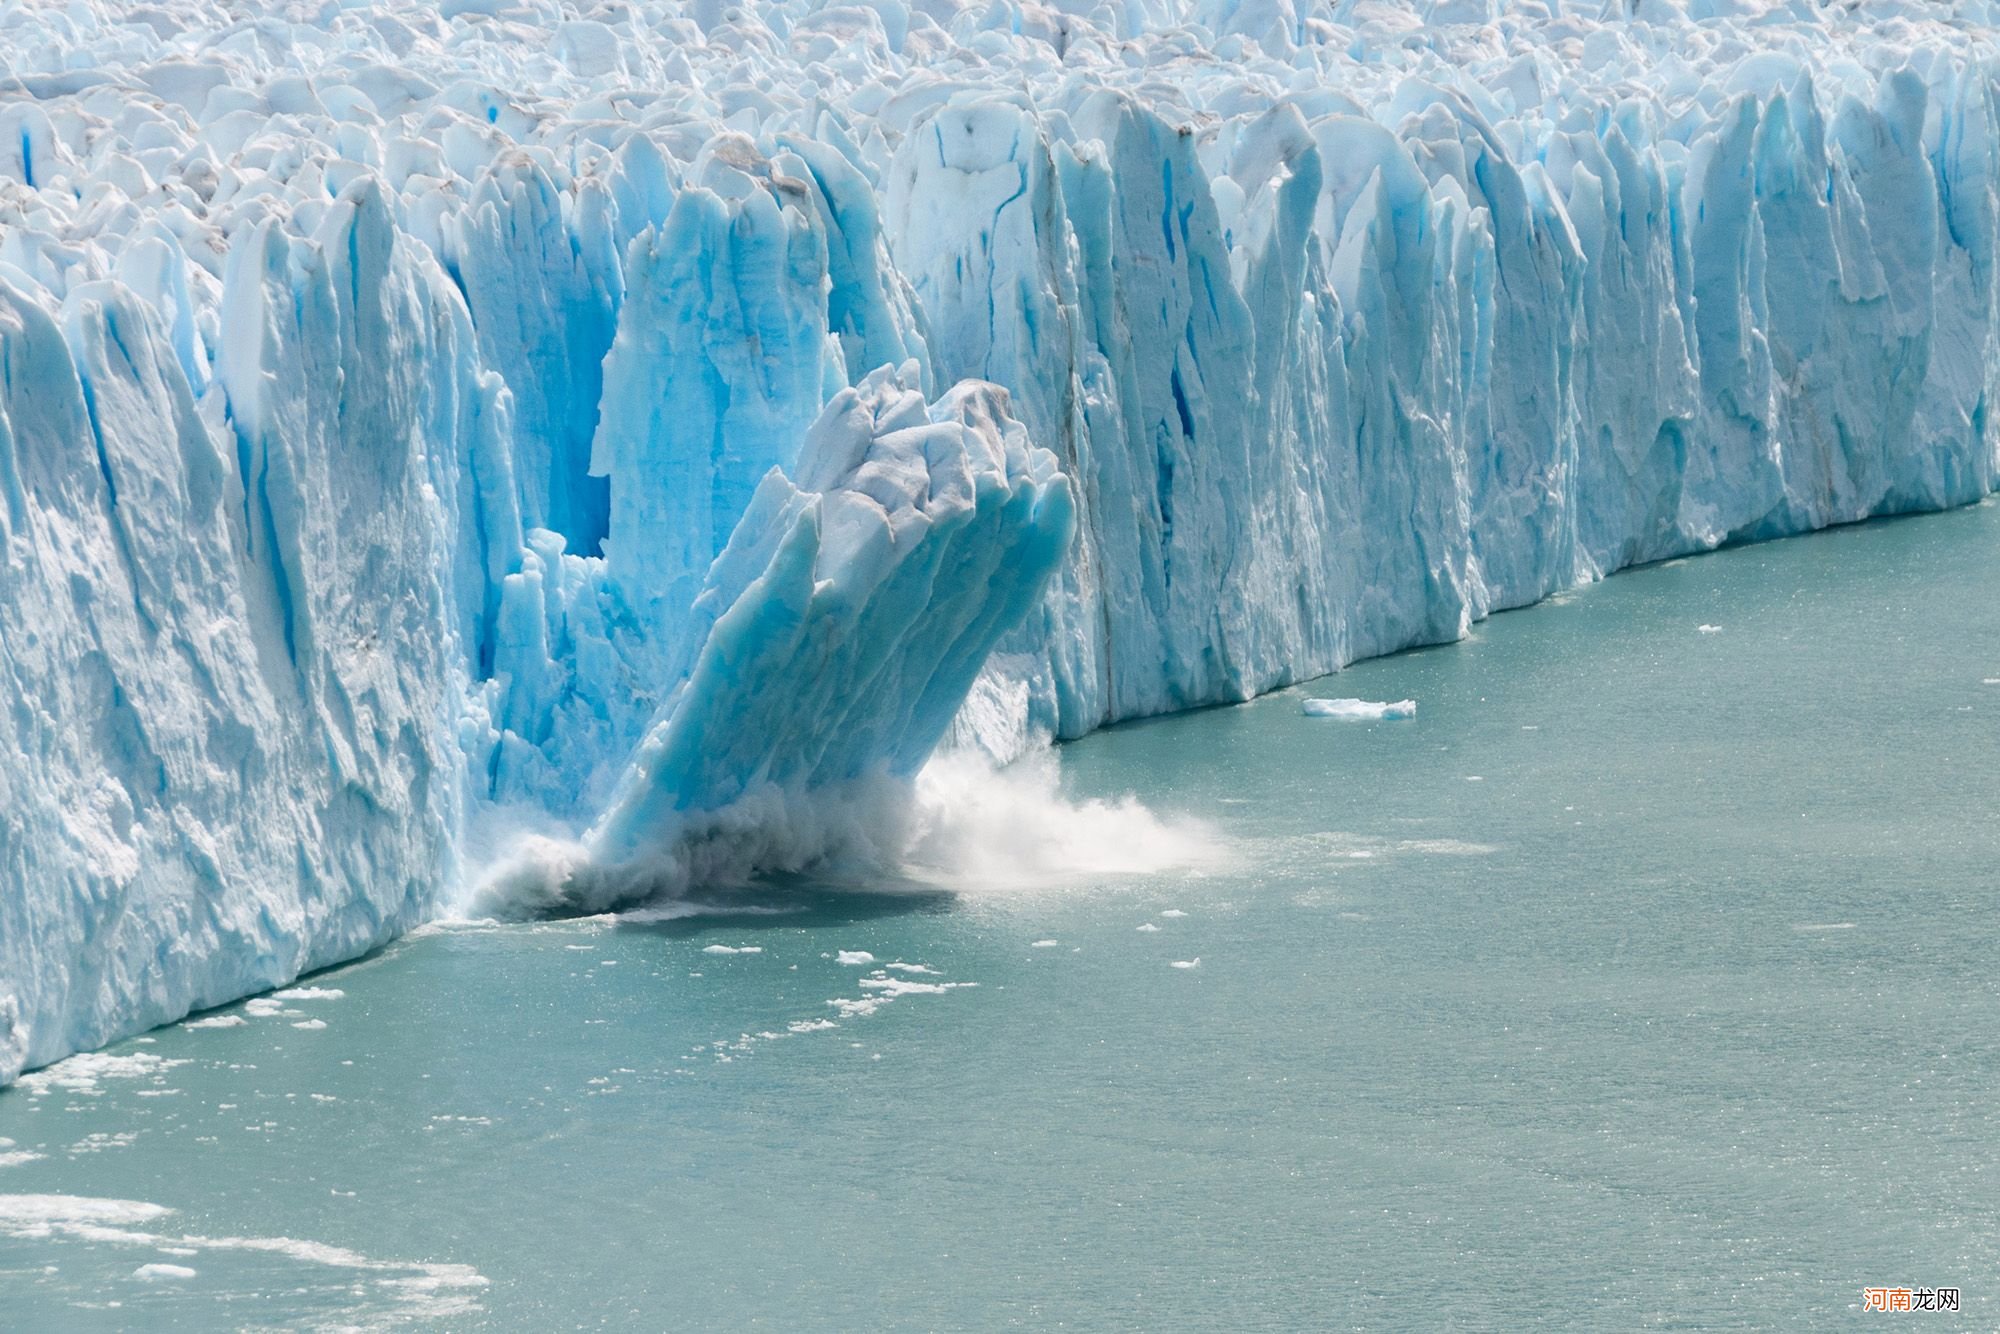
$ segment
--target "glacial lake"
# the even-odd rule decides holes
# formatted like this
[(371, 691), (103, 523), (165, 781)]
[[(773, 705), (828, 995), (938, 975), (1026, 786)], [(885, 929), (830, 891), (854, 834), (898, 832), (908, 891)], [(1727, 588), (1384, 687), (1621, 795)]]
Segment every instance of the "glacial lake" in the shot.
[[(348, 1328), (665, 1329), (1821, 1327), (1858, 1318), (1864, 1286), (1960, 1287), (1960, 1317), (1914, 1317), (1927, 1328), (1994, 1328), (2000, 1308), (2000, 506), (1991, 504), (1650, 566), (1480, 625), (1468, 642), (1384, 659), (1246, 705), (1119, 727), (1063, 748), (1041, 773), (971, 792), (973, 858), (1024, 856), (1023, 873), (948, 893), (791, 884), (736, 897), (705, 916), (434, 927), (278, 998), (234, 1006), (29, 1077), (0, 1100), (0, 1325), (23, 1330)], [(1301, 716), (1306, 696), (1418, 701), (1415, 720), (1356, 724)], [(1087, 870), (1054, 875), (1030, 849), (1045, 832)]]

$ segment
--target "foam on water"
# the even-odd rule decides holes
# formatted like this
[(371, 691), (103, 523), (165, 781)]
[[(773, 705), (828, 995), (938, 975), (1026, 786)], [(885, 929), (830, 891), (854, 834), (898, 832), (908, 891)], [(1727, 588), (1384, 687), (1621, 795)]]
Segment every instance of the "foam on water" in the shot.
[[(144, 1229), (171, 1216), (175, 1210), (154, 1203), (124, 1199), (63, 1195), (0, 1194), (0, 1235), (26, 1240), (68, 1239), (95, 1245), (130, 1245), (185, 1256), (207, 1252), (264, 1254), (306, 1265), (354, 1271), (361, 1280), (357, 1294), (373, 1286), (393, 1297), (400, 1317), (434, 1320), (467, 1316), (479, 1310), (477, 1294), (489, 1281), (474, 1268), (463, 1264), (379, 1260), (350, 1249), (287, 1237), (172, 1235)], [(157, 1263), (142, 1266), (133, 1277), (183, 1279), (196, 1276), (191, 1267)]]
[(1059, 763), (1049, 752), (1035, 752), (1001, 769), (977, 754), (959, 753), (933, 759), (918, 778), (918, 825), (903, 857), (910, 874), (964, 893), (1021, 893), (1105, 879), (1216, 869), (1228, 863), (1230, 854), (1218, 830), (1193, 816), (1157, 814), (1133, 796), (1071, 800), (1061, 792)]
[(709, 914), (786, 912), (781, 894), (753, 904), (727, 891), (751, 889), (778, 868), (872, 891), (941, 888), (964, 894), (1040, 892), (1108, 879), (1220, 868), (1231, 853), (1213, 826), (1192, 816), (1158, 814), (1133, 797), (1070, 799), (1061, 792), (1059, 761), (1048, 751), (1035, 751), (1003, 767), (979, 751), (958, 751), (932, 759), (910, 786), (885, 780), (806, 795), (765, 789), (726, 810), (710, 813), (704, 834), (686, 836), (652, 858), (606, 866), (578, 839), (526, 832), (505, 840), (464, 907), (470, 921), (568, 913), (580, 904), (642, 903), (617, 913), (626, 922), (658, 922)]

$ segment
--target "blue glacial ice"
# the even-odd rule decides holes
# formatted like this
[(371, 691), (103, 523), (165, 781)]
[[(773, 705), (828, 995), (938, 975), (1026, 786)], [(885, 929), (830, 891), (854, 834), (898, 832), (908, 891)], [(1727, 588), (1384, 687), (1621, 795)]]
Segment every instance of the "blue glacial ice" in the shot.
[(1458, 638), (1477, 619), (1637, 562), (1985, 496), (2000, 476), (2000, 7), (1986, 0), (1520, 0), (1141, 0), (1137, 3), (453, 0), (439, 7), (0, 1), (0, 1078), (358, 954), (441, 911), (592, 910), (710, 880), (795, 868), (858, 847), (893, 857), (911, 782), (932, 756), (1008, 759), (1118, 719), (1250, 697), (1397, 648)]

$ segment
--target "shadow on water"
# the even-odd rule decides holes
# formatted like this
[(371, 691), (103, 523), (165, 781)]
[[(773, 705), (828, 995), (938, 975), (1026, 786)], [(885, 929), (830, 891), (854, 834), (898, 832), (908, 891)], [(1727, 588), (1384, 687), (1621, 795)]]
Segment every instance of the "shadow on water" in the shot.
[(910, 915), (944, 915), (954, 910), (961, 899), (956, 892), (910, 878), (877, 874), (864, 880), (802, 874), (762, 878), (748, 886), (662, 901), (617, 914), (612, 920), (616, 931), (641, 932), (678, 940), (692, 938), (723, 927), (736, 932), (772, 927), (801, 928), (839, 927)]

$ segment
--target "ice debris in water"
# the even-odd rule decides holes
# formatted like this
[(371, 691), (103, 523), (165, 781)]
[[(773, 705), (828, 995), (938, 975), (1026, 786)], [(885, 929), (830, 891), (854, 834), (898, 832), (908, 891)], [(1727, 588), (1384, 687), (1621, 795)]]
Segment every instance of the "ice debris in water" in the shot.
[(1199, 955), (1191, 960), (1179, 961), (1171, 961), (1171, 967), (1178, 969), (1192, 969), (1200, 966), (1201, 962)]
[(1302, 706), (1305, 715), (1348, 721), (1372, 721), (1406, 719), (1413, 718), (1417, 712), (1414, 699), (1389, 702), (1368, 701), (1355, 698), (1305, 699)]
[(1480, 618), (1628, 565), (1865, 517), (1977, 500), (2000, 470), (2000, 124), (1992, 2), (1681, 0), (1577, 4), (926, 1), (391, 6), (74, 2), (0, 14), (0, 791), (0, 846), (35, 875), (0, 882), (0, 1078), (359, 955), (445, 909), (590, 912), (656, 893), (905, 850), (912, 778), (938, 747), (1004, 758), (1117, 719), (1247, 697), (1401, 647), (1453, 640)]
[(98, 1097), (103, 1091), (102, 1082), (109, 1079), (126, 1080), (148, 1079), (156, 1082), (167, 1071), (188, 1063), (186, 1059), (165, 1058), (145, 1052), (122, 1055), (94, 1052), (80, 1054), (21, 1078), (21, 1087), (40, 1097), (56, 1091)]
[(1718, 625), (1704, 623), (1697, 626), (1698, 632), (1705, 635), (1712, 635), (1720, 632), (1722, 627)]
[[(486, 1278), (465, 1264), (379, 1260), (335, 1245), (287, 1237), (197, 1235), (165, 1223), (170, 1231), (148, 1231), (144, 1226), (168, 1219), (175, 1211), (149, 1202), (110, 1198), (60, 1195), (0, 1194), (0, 1236), (41, 1241), (53, 1236), (73, 1239), (98, 1249), (118, 1244), (181, 1257), (216, 1252), (251, 1255), (264, 1265), (287, 1263), (346, 1271), (342, 1287), (358, 1296), (369, 1285), (396, 1301), (398, 1315), (421, 1324), (434, 1325), (470, 1316), (478, 1311), (477, 1292), (489, 1285)], [(152, 1261), (133, 1272), (139, 1281), (179, 1281), (197, 1276), (192, 1267)]]

